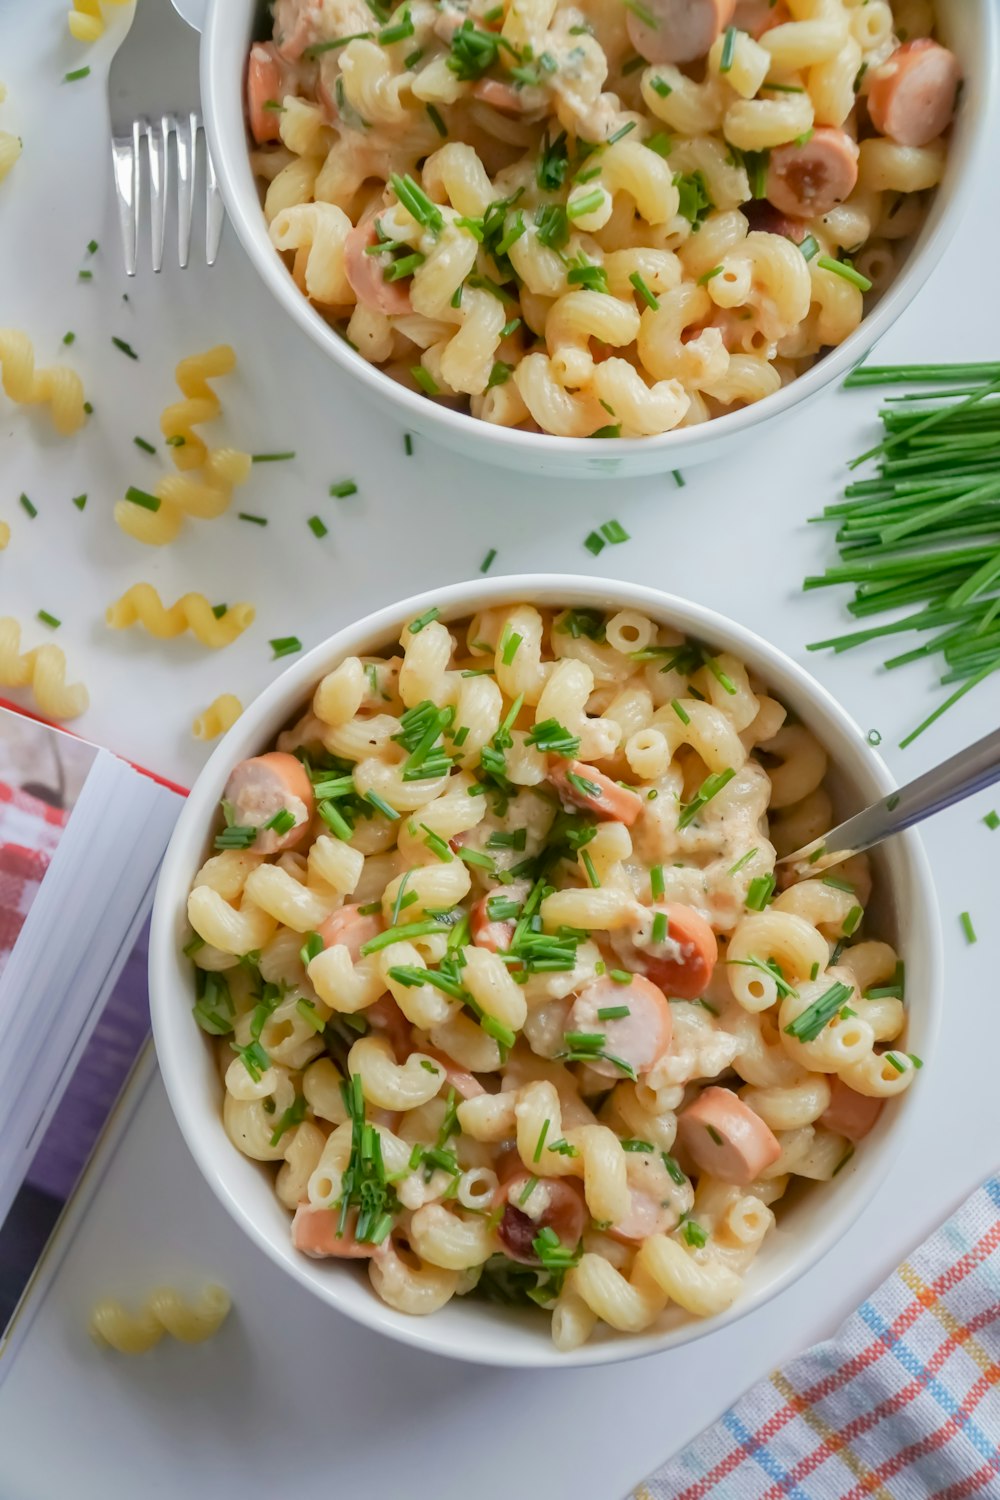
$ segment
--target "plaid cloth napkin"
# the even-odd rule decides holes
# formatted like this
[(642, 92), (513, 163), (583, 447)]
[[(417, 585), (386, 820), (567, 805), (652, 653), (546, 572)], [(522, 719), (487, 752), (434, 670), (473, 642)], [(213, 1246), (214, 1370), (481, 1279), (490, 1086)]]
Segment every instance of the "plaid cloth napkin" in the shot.
[(714, 1424), (634, 1491), (634, 1500), (926, 1500), (957, 1500), (1000, 1496), (1000, 1178), (990, 1179), (851, 1316), (832, 1340), (816, 1346), (753, 1387)]
[(0, 973), (15, 944), (68, 818), (68, 813), (53, 807), (22, 790), (0, 782)]

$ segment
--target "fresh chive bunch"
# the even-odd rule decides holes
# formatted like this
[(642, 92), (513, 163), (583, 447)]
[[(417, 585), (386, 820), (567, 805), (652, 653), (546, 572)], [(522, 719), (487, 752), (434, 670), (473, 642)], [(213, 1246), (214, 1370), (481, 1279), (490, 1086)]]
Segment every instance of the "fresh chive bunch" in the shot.
[(885, 659), (887, 670), (940, 653), (943, 659), (942, 685), (958, 684), (945, 700), (899, 743), (904, 748), (963, 696), (1000, 667), (1000, 363), (860, 367), (846, 378), (845, 387), (909, 383), (944, 387), (889, 397), (879, 414), (885, 436), (880, 443), (851, 462), (852, 469), (874, 458), (878, 476), (848, 484), (844, 500), (828, 506), (817, 520), (836, 520), (840, 563), (804, 581), (805, 590), (843, 583), (853, 584), (856, 592), (846, 608), (859, 620), (906, 608), (906, 614), (808, 645), (808, 650), (832, 649), (838, 653), (874, 639), (913, 632), (927, 635), (921, 643)]

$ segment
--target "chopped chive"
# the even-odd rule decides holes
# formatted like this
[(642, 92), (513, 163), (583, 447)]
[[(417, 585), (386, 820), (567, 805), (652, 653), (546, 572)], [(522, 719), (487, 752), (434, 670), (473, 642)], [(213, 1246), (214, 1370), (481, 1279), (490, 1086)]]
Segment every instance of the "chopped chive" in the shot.
[(279, 638), (273, 638), (268, 641), (273, 651), (273, 660), (289, 654), (294, 654), (302, 650), (302, 644), (298, 637), (294, 636)]
[(685, 710), (679, 700), (675, 699), (671, 699), (671, 706), (680, 721), (686, 725), (690, 724), (690, 717)]
[(81, 511), (85, 509), (87, 501), (87, 496), (86, 493), (73, 497), (72, 502), (77, 509)]
[(127, 341), (121, 339), (116, 336), (112, 336), (111, 339), (112, 344), (127, 356), (133, 360), (138, 360), (138, 355)]
[(19, 497), (19, 502), (30, 518), (35, 519), (38, 514), (37, 508), (25, 493), (22, 492)]
[(731, 71), (734, 59), (738, 28), (731, 25), (725, 30), (722, 52), (719, 65), (719, 74)]
[(491, 548), (486, 555), (479, 569), (481, 574), (485, 574), (489, 569), (497, 555), (497, 549)]
[(652, 900), (662, 900), (665, 893), (664, 873), (662, 864), (658, 864), (650, 868), (650, 883)]
[(328, 533), (328, 528), (321, 518), (317, 516), (313, 516), (308, 519), (307, 524), (315, 536), (319, 538), (325, 537)]
[(225, 603), (221, 603), (212, 607), (213, 616), (217, 619), (222, 618), (227, 612), (229, 606)]
[(640, 273), (637, 271), (630, 274), (629, 281), (649, 308), (654, 310), (659, 308), (659, 300), (651, 290)]
[(64, 74), (64, 81), (75, 81), (86, 78), (90, 75), (91, 70), (89, 66), (83, 66), (83, 67), (70, 71)]
[(411, 635), (420, 633), (428, 624), (438, 619), (440, 612), (436, 607), (432, 607), (423, 614), (410, 622), (407, 628)]
[(825, 1027), (838, 1013), (844, 1002), (848, 1000), (853, 992), (850, 986), (836, 982), (788, 1025), (784, 1029), (785, 1033), (805, 1042), (816, 1040)]
[(668, 935), (668, 919), (666, 913), (659, 911), (654, 916), (651, 934), (651, 943), (661, 945), (666, 942)]
[(967, 911), (960, 914), (960, 920), (963, 931), (967, 941), (970, 945), (977, 942), (977, 938), (970, 915)]
[(363, 794), (364, 799), (391, 821), (400, 819), (400, 813), (383, 799), (380, 795), (369, 789)]
[(685, 487), (686, 483), (681, 471), (675, 469), (672, 472), (676, 487), (680, 488)]
[(266, 526), (268, 522), (267, 518), (250, 513), (238, 512), (238, 519), (261, 526)]
[(827, 256), (818, 256), (817, 265), (821, 268), (836, 274), (855, 285), (864, 293), (872, 289), (872, 282), (848, 263), (836, 260)]
[(867, 732), (866, 739), (868, 744), (873, 747), (880, 745), (882, 740), (882, 734), (876, 729), (872, 729)]
[(409, 433), (404, 433), (404, 451), (407, 456), (412, 456), (413, 452), (413, 444), (412, 435)]
[(93, 275), (92, 271), (84, 269), (78, 270), (78, 280), (85, 281), (89, 281), (93, 279)]
[(754, 847), (748, 851), (738, 860), (729, 869), (726, 873), (730, 876), (733, 876), (743, 869), (754, 857), (758, 852), (758, 848)]
[(37, 613), (37, 619), (42, 623), (54, 629), (59, 628), (62, 622), (59, 619), (41, 608)]
[(776, 886), (776, 880), (773, 874), (769, 874), (752, 879), (748, 888), (745, 905), (749, 910), (763, 911), (771, 900)]
[(512, 664), (514, 660), (518, 649), (522, 641), (522, 636), (516, 632), (510, 632), (506, 637), (502, 647), (502, 661), (504, 665), (508, 666)]
[(629, 1017), (631, 1013), (630, 1007), (626, 1005), (618, 1005), (599, 1008), (597, 1012), (597, 1019), (601, 1021), (608, 1020), (623, 1019)]
[(585, 870), (589, 884), (591, 888), (599, 888), (601, 883), (596, 873), (590, 854), (585, 849), (580, 852), (580, 858)]
[(285, 452), (263, 453), (250, 455), (252, 463), (264, 463), (286, 461), (294, 459), (296, 455), (294, 451), (289, 451)]
[(72, 345), (75, 341), (76, 336), (74, 332), (70, 331), (63, 336), (62, 343), (67, 346)]
[(414, 380), (426, 394), (433, 397), (440, 394), (440, 389), (428, 370), (419, 364), (410, 368), (410, 372)]
[(93, 414), (94, 408), (91, 402), (89, 400), (84, 402), (83, 408), (85, 413), (89, 415)]
[(446, 138), (448, 134), (448, 129), (439, 111), (434, 105), (430, 103), (426, 105), (426, 111), (435, 129), (442, 138)]
[(808, 235), (800, 242), (800, 250), (807, 262), (814, 258), (819, 252), (820, 247), (818, 242), (813, 235)]
[(88, 254), (92, 255), (96, 253), (99, 247), (98, 242), (94, 239), (90, 239), (86, 248)]
[(990, 831), (995, 831), (1000, 825), (1000, 815), (994, 810), (989, 811), (982, 820)]
[(136, 436), (133, 440), (134, 445), (146, 452), (150, 454), (156, 454), (156, 447), (143, 438)]
[(331, 485), (329, 491), (330, 496), (336, 498), (346, 498), (354, 495), (358, 493), (358, 486), (354, 481), (346, 480)]

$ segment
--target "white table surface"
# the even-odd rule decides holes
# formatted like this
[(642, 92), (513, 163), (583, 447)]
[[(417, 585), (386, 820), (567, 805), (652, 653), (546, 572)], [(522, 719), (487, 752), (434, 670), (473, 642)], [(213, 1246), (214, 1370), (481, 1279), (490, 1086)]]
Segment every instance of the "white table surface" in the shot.
[[(847, 629), (841, 591), (799, 592), (800, 580), (834, 558), (831, 532), (805, 523), (843, 483), (843, 460), (870, 442), (878, 393), (828, 394), (736, 460), (690, 470), (683, 491), (664, 478), (575, 484), (488, 472), (419, 440), (407, 459), (401, 430), (359, 398), (270, 301), (228, 228), (218, 266), (124, 279), (112, 202), (102, 80), (116, 29), (87, 53), (65, 35), (62, 0), (4, 7), (1, 125), (24, 136), (24, 155), (0, 191), (0, 321), (30, 330), (42, 361), (69, 359), (82, 373), (96, 414), (77, 438), (57, 439), (44, 413), (15, 409), (0, 394), (1, 512), (15, 533), (0, 563), (0, 612), (20, 616), (34, 641), (40, 607), (65, 621), (58, 637), (91, 690), (92, 708), (74, 728), (187, 785), (207, 753), (188, 733), (191, 717), (223, 689), (248, 699), (278, 673), (267, 638), (296, 633), (308, 647), (357, 614), (418, 589), (474, 574), (489, 547), (498, 548), (494, 572), (542, 568), (615, 575), (687, 594), (744, 622), (808, 665), (864, 726), (882, 731), (882, 752), (899, 778), (910, 778), (997, 724), (997, 685), (980, 686), (904, 753), (894, 746), (942, 697), (929, 664), (880, 674), (878, 644), (841, 657), (806, 654), (803, 643)], [(157, 1081), (148, 1091), (0, 1393), (0, 1493), (12, 1500), (50, 1500), (70, 1477), (79, 1500), (155, 1495), (261, 1496), (292, 1479), (301, 1494), (507, 1496), (513, 1474), (531, 1474), (535, 1492), (609, 1500), (679, 1446), (776, 1361), (827, 1335), (888, 1270), (998, 1164), (991, 1100), (995, 1099), (997, 860), (1000, 838), (980, 821), (1000, 793), (984, 795), (927, 826), (926, 839), (942, 898), (951, 1021), (918, 1084), (925, 1101), (895, 1172), (855, 1227), (819, 1266), (771, 1305), (692, 1347), (616, 1368), (535, 1376), (462, 1367), (396, 1347), (318, 1307), (243, 1240), (189, 1162)], [(188, 526), (171, 549), (143, 549), (114, 526), (111, 507), (130, 482), (150, 488), (164, 464), (133, 447), (133, 434), (158, 440), (158, 410), (172, 398), (175, 360), (219, 340), (235, 344), (240, 369), (218, 385), (225, 409), (219, 437), (257, 451), (296, 449), (293, 463), (259, 466), (234, 507), (269, 515), (266, 531), (227, 517)], [(880, 359), (996, 358), (1000, 305), (982, 300), (981, 258), (1000, 228), (993, 191), (970, 210), (947, 257), (879, 352)], [(97, 1354), (81, 1330), (92, 1298), (111, 1289), (137, 1292), (163, 1277), (224, 1279), (237, 1309), (219, 1340), (195, 1351), (165, 1346), (138, 1363)], [(150, 579), (169, 602), (189, 588), (257, 605), (257, 624), (224, 653), (104, 629), (103, 607), (135, 580)], [(633, 539), (593, 560), (581, 543), (592, 527), (617, 516)], [(970, 910), (981, 937), (974, 948), (963, 939), (957, 914)], [(329, 500), (331, 481), (355, 478), (357, 497)], [(135, 365), (109, 343), (115, 333), (140, 353)], [(94, 70), (84, 82), (60, 82), (82, 60)], [(319, 542), (305, 524), (316, 513), (331, 527)], [(30, 522), (16, 502), (23, 489), (39, 508)], [(83, 490), (90, 498), (82, 515), (69, 501)]]

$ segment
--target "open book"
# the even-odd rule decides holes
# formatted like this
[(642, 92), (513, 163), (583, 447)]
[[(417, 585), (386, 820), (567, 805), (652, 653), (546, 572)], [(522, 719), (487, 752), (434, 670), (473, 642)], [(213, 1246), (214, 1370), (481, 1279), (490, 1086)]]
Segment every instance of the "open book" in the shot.
[[(103, 1120), (95, 1117), (95, 1070), (107, 1066), (107, 1051), (86, 1061), (88, 1043), (144, 928), (158, 867), (181, 804), (181, 796), (117, 757), (60, 730), (0, 707), (0, 1226), (5, 1221), (20, 1185), (36, 1171), (43, 1190), (56, 1200), (66, 1197)], [(131, 999), (120, 1004), (111, 1026), (113, 1054), (131, 1062), (149, 1027), (141, 953), (131, 959)], [(72, 1117), (65, 1121), (58, 1152), (45, 1149), (46, 1134), (65, 1095), (68, 1106), (82, 1062), (92, 1074)], [(56, 1159), (60, 1164), (61, 1181), (46, 1180)]]

